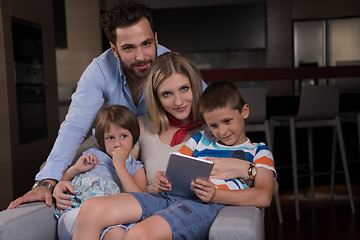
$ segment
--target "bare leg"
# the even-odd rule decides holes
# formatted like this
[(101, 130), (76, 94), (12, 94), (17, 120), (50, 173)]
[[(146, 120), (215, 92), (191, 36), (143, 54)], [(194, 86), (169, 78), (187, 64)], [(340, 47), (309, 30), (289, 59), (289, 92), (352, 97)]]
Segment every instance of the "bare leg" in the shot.
[(160, 216), (156, 215), (154, 215), (138, 223), (134, 226), (127, 232), (125, 236), (125, 240), (143, 240), (141, 239), (148, 240), (169, 240), (173, 239), (172, 232), (170, 227), (166, 220)]
[(83, 240), (99, 239), (101, 231), (105, 228), (111, 225), (132, 223), (141, 220), (142, 213), (142, 209), (136, 198), (128, 193), (121, 193), (119, 194), (102, 197), (91, 198), (85, 201), (81, 207), (76, 221), (73, 239), (78, 240), (85, 239)]
[(103, 238), (103, 240), (123, 240), (125, 236), (126, 232), (126, 230), (124, 228), (120, 227), (116, 227), (107, 231)]

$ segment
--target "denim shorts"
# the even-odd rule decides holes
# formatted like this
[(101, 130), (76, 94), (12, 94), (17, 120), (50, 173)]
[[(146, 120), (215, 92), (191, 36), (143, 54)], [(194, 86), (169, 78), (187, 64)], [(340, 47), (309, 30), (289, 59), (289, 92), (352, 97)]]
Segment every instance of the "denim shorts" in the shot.
[(208, 239), (208, 233), (213, 222), (218, 213), (225, 205), (210, 203), (204, 203), (198, 199), (189, 199), (165, 193), (144, 193), (132, 192), (131, 194), (136, 198), (142, 207), (143, 210), (142, 219), (143, 220), (154, 215), (162, 216), (167, 222), (171, 228), (174, 240), (179, 239)]

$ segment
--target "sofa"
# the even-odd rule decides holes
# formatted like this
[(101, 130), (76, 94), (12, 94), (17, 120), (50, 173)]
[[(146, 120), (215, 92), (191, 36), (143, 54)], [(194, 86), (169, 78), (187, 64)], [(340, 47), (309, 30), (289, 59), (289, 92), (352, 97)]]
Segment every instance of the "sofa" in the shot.
[[(54, 216), (54, 205), (51, 207), (46, 206), (43, 202), (34, 202), (21, 205), (14, 209), (1, 211), (0, 214), (0, 240), (57, 240), (57, 222)], [(257, 240), (264, 239), (264, 209), (260, 209), (256, 207), (248, 206), (228, 206), (221, 210), (210, 229), (209, 236), (209, 240), (230, 240), (234, 239), (241, 240)]]
[[(0, 212), (0, 240), (57, 240), (57, 221), (54, 217), (54, 205), (51, 207), (46, 206), (44, 202), (35, 202), (23, 204), (14, 209), (6, 210)], [(209, 234), (209, 239), (214, 240), (221, 240), (225, 239), (230, 240), (234, 239), (241, 240), (260, 240), (264, 239), (264, 211), (266, 210), (251, 206), (227, 206), (220, 211), (211, 227)], [(74, 159), (78, 159), (82, 152), (91, 147), (98, 147), (95, 137), (91, 136), (82, 143)]]

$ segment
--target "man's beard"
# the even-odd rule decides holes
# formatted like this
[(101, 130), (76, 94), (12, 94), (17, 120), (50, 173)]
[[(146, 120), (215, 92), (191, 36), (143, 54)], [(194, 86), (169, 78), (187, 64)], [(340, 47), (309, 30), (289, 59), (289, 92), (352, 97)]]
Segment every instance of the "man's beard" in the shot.
[[(123, 62), (120, 55), (117, 50), (117, 52), (118, 58), (124, 74), (127, 75), (131, 76), (131, 77), (144, 80), (146, 77), (149, 71), (154, 60), (153, 59), (149, 59), (144, 61), (137, 61), (128, 65)], [(136, 66), (143, 65), (145, 64), (150, 64), (148, 68), (142, 70), (138, 70), (137, 71)], [(157, 57), (157, 47), (155, 47), (155, 57)]]
[(141, 70), (137, 70), (136, 67), (136, 66), (150, 63), (150, 65), (151, 67), (151, 65), (153, 61), (152, 59), (144, 61), (137, 61), (129, 65), (125, 64), (119, 56), (119, 58), (122, 69), (124, 73), (125, 74), (135, 78), (142, 79), (143, 79), (146, 77), (150, 67), (146, 68), (146, 69)]

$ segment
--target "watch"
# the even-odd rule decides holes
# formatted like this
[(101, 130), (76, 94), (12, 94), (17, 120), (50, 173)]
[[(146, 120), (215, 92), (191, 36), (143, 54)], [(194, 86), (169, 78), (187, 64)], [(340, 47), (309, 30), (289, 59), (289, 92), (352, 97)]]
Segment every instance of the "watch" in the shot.
[(257, 173), (257, 171), (256, 166), (251, 163), (250, 164), (248, 171), (248, 178), (250, 178), (254, 179)]
[(43, 186), (47, 188), (51, 191), (53, 191), (54, 187), (54, 185), (53, 185), (49, 182), (42, 180), (38, 180), (40, 181), (36, 181), (32, 187), (31, 189), (33, 189), (40, 186)]

